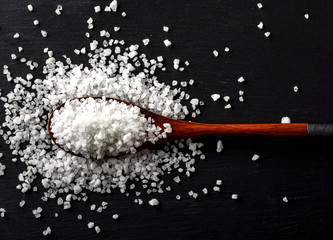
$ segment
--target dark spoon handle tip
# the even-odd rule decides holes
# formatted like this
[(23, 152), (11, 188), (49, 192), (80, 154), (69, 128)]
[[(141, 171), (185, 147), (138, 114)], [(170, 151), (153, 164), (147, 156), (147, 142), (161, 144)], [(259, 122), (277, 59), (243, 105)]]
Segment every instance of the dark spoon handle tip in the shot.
[(313, 123), (309, 123), (308, 126), (308, 134), (309, 136), (322, 137), (333, 137), (333, 124), (325, 124)]

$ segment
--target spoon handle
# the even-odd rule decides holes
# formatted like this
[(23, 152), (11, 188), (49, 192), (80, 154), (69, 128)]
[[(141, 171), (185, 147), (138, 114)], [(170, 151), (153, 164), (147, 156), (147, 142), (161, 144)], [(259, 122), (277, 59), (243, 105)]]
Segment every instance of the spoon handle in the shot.
[(172, 127), (172, 133), (168, 134), (168, 138), (173, 140), (181, 138), (201, 137), (216, 136), (291, 136), (295, 137), (314, 136), (333, 136), (333, 124), (309, 124), (305, 123), (277, 124), (211, 124), (195, 123), (183, 121), (176, 121), (171, 123)]

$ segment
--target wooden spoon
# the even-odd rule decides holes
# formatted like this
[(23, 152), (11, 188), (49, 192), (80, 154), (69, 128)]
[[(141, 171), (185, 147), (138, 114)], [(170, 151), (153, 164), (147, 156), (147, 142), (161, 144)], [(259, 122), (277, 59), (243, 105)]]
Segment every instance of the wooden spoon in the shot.
[[(267, 124), (211, 124), (191, 122), (173, 119), (159, 115), (144, 108), (139, 107), (141, 112), (147, 118), (151, 117), (155, 122), (154, 124), (164, 129), (163, 124), (168, 122), (172, 128), (172, 132), (167, 134), (167, 138), (160, 139), (159, 141), (154, 144), (150, 142), (146, 142), (136, 149), (138, 151), (155, 146), (156, 145), (180, 139), (197, 137), (220, 136), (275, 136), (294, 137), (317, 136), (333, 136), (333, 124), (319, 124), (297, 123), (283, 124), (279, 123)], [(51, 114), (48, 120), (48, 131), (52, 140), (58, 147), (67, 152), (77, 156), (82, 156), (66, 150), (57, 143), (51, 131), (51, 124), (54, 111), (58, 110), (66, 104), (64, 103), (56, 108)], [(137, 106), (133, 104), (122, 100), (110, 98), (106, 98), (106, 100), (110, 100), (110, 99), (130, 105)], [(94, 97), (94, 99), (103, 99), (100, 97)], [(87, 98), (89, 97), (77, 98), (80, 99)]]

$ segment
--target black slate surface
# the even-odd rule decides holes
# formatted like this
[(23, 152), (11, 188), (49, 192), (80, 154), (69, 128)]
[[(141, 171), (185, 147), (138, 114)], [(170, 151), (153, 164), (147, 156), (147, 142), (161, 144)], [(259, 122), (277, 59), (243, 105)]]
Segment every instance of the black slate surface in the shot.
[[(170, 71), (158, 73), (159, 80), (170, 83), (172, 79), (182, 80), (195, 79), (195, 86), (187, 89), (191, 96), (205, 100), (206, 104), (196, 121), (211, 123), (244, 123), (279, 122), (282, 116), (289, 116), (293, 122), (333, 122), (332, 106), (333, 80), (333, 4), (332, 0), (274, 1), (262, 1), (264, 8), (259, 11), (254, 0), (228, 0), (200, 1), (178, 0), (158, 1), (119, 0), (119, 11), (126, 11), (128, 17), (122, 18), (120, 14), (94, 13), (92, 7), (98, 4), (105, 6), (109, 1), (40, 0), (24, 1), (0, 0), (0, 65), (8, 64), (14, 76), (25, 76), (29, 71), (23, 64), (10, 59), (10, 53), (17, 53), (17, 47), (22, 46), (25, 50), (19, 55), (39, 62), (41, 66), (47, 57), (41, 53), (44, 46), (54, 50), (56, 58), (66, 53), (78, 64), (87, 60), (73, 53), (74, 48), (88, 47), (89, 41), (84, 35), (87, 30), (86, 19), (93, 16), (95, 28), (92, 32), (95, 37), (101, 29), (112, 30), (114, 26), (120, 26), (121, 30), (113, 35), (130, 43), (141, 43), (142, 39), (149, 37), (152, 45), (140, 48), (150, 57), (164, 56)], [(6, 218), (0, 218), (0, 239), (43, 239), (42, 230), (49, 226), (53, 229), (49, 239), (317, 239), (333, 239), (333, 185), (332, 180), (333, 156), (332, 139), (298, 139), (222, 138), (225, 148), (220, 155), (215, 152), (217, 138), (201, 139), (205, 144), (206, 160), (198, 160), (194, 176), (173, 187), (171, 192), (158, 197), (161, 203), (159, 207), (139, 206), (133, 203), (134, 197), (126, 197), (119, 193), (108, 195), (89, 194), (90, 203), (99, 203), (104, 200), (109, 202), (109, 208), (101, 214), (90, 211), (88, 204), (74, 202), (72, 210), (64, 211), (54, 201), (44, 202), (40, 200), (43, 187), (36, 181), (40, 191), (23, 195), (14, 187), (19, 183), (17, 176), (24, 168), (24, 164), (10, 162), (12, 157), (9, 149), (2, 140), (0, 150), (5, 156), (0, 162), (7, 165), (6, 174), (0, 178), (0, 207), (7, 208)], [(213, 193), (195, 200), (188, 197), (187, 192), (191, 190), (199, 192), (205, 187), (212, 189), (216, 179), (223, 179), (224, 183), (220, 193)], [(173, 58), (191, 61), (191, 66), (183, 73), (171, 71)], [(225, 110), (223, 101), (213, 102), (209, 96), (214, 93), (231, 96), (233, 109)], [(14, 87), (1, 76), (0, 87), (4, 95)], [(103, 229), (99, 236), (87, 227), (88, 221), (93, 221)], [(35, 219), (31, 211), (39, 205), (44, 209), (42, 219)], [(53, 12), (59, 3), (64, 7), (63, 16), (58, 16)], [(237, 99), (239, 90), (245, 90), (245, 103), (240, 103)], [(172, 48), (165, 48), (162, 42), (167, 37), (173, 44)], [(46, 39), (41, 38), (40, 29), (48, 30), (49, 35)], [(254, 153), (261, 155), (259, 162), (252, 162), (251, 158)], [(264, 32), (255, 27), (261, 20), (265, 23)], [(232, 193), (238, 193), (241, 198), (237, 201), (231, 200)], [(26, 6), (30, 3), (34, 5), (35, 12), (28, 12)], [(216, 48), (221, 55), (216, 59), (211, 52)], [(247, 81), (241, 85), (236, 81), (242, 75)], [(22, 209), (17, 205), (24, 198), (27, 205)], [(263, 36), (265, 30), (272, 33), (270, 40)], [(162, 31), (164, 24), (170, 27), (169, 34)], [(174, 198), (177, 193), (184, 197), (180, 202)], [(37, 18), (41, 25), (36, 27), (31, 23)], [(21, 34), (20, 40), (11, 38), (17, 32)], [(114, 212), (121, 216), (117, 221), (112, 219)], [(84, 216), (81, 222), (76, 219), (78, 212)], [(41, 77), (41, 67), (33, 75)], [(292, 92), (295, 85), (299, 86), (299, 93)], [(166, 181), (172, 182), (173, 175), (165, 177)], [(288, 196), (289, 204), (282, 201), (284, 196)], [(305, 12), (311, 14), (308, 21), (304, 17)], [(227, 55), (223, 50), (227, 46), (231, 48)], [(59, 213), (59, 218), (54, 218), (55, 211)], [(5, 116), (1, 107), (1, 120)], [(152, 196), (143, 196), (144, 201)]]

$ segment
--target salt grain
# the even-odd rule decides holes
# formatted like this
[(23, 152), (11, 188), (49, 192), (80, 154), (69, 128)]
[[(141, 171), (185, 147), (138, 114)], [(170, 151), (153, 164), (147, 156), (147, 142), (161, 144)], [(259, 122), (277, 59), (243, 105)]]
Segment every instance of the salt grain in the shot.
[(238, 198), (238, 194), (232, 194), (231, 197), (233, 200), (237, 200)]
[(48, 34), (46, 31), (42, 30), (41, 29), (41, 33), (42, 37), (46, 38)]
[(287, 124), (291, 123), (291, 119), (287, 116), (281, 118), (281, 123), (283, 124)]
[(172, 45), (171, 40), (170, 42), (167, 38), (165, 41), (164, 39), (164, 44), (167, 48), (168, 47)]
[(216, 151), (218, 152), (222, 152), (223, 148), (222, 140), (220, 140), (217, 142), (217, 146)]
[(213, 101), (217, 101), (220, 97), (220, 94), (212, 94), (211, 97), (213, 100)]
[(252, 161), (254, 161), (258, 160), (260, 156), (256, 154), (255, 153), (252, 157)]
[(155, 206), (159, 205), (159, 201), (155, 198), (153, 199), (151, 199), (148, 203), (150, 204), (148, 205)]
[(256, 26), (260, 29), (263, 29), (264, 25), (263, 22), (261, 22)]
[(240, 77), (240, 79), (239, 77), (237, 81), (241, 83), (245, 81), (244, 77)]
[(32, 12), (34, 9), (32, 5), (30, 3), (27, 7), (30, 12)]
[(219, 54), (217, 50), (214, 50), (213, 53), (214, 56), (217, 57), (218, 57)]

